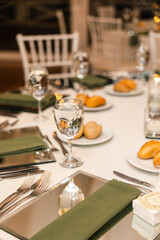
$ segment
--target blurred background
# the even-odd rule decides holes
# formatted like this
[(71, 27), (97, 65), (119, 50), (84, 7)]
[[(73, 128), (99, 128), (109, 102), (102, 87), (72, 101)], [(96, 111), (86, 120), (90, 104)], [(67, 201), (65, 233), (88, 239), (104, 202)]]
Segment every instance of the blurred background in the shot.
[[(139, 24), (143, 25), (143, 20), (153, 20), (155, 16), (160, 17), (160, 0), (155, 1), (147, 0), (149, 1), (141, 0), (111, 0), (113, 1), (105, 0), (0, 0), (0, 74), (0, 91), (5, 91), (8, 87), (13, 88), (17, 86), (23, 85), (23, 72), (22, 65), (17, 43), (15, 37), (18, 32), (26, 35), (45, 34), (50, 34), (69, 33), (77, 30), (80, 34), (80, 49), (87, 50), (91, 48), (91, 39), (87, 22), (87, 15), (98, 16), (98, 9), (102, 6), (113, 6), (115, 9), (115, 18), (120, 18), (123, 20), (123, 24), (128, 24), (137, 18), (140, 21)], [(133, 37), (133, 45), (136, 44)], [(127, 31), (133, 30), (128, 27)]]

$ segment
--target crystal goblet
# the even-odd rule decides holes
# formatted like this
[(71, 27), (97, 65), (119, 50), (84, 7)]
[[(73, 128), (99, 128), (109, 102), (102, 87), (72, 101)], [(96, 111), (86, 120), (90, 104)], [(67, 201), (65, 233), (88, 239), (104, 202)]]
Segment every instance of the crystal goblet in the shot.
[(83, 80), (87, 74), (89, 69), (89, 63), (88, 56), (87, 52), (76, 52), (74, 53), (73, 54), (73, 69), (75, 76), (79, 79), (80, 79), (80, 84), (79, 84), (78, 85), (78, 90), (81, 89), (80, 85), (81, 83), (82, 85), (83, 84)]
[(39, 66), (38, 67), (32, 68), (30, 73), (29, 74), (29, 82), (32, 95), (38, 102), (38, 116), (37, 116), (33, 119), (39, 121), (43, 121), (47, 120), (47, 117), (43, 116), (41, 112), (42, 112), (41, 105), (41, 100), (46, 96), (48, 87), (48, 80), (47, 75), (48, 77), (48, 72), (46, 68)]
[(69, 148), (69, 152), (60, 164), (63, 167), (69, 168), (73, 168), (81, 166), (84, 162), (80, 159), (74, 157), (72, 153), (72, 140), (74, 137), (79, 131), (83, 122), (84, 115), (83, 112), (83, 108), (81, 100), (73, 98), (62, 98), (61, 100), (57, 101), (56, 102), (54, 108), (54, 116), (57, 127), (60, 133), (67, 139)]

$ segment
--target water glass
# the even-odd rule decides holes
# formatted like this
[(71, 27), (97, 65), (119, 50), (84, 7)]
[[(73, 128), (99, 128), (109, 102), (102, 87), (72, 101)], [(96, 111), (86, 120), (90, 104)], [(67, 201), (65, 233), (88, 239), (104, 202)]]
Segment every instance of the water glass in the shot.
[(150, 112), (160, 113), (160, 76), (159, 74), (155, 74), (149, 79), (148, 84), (148, 107)]
[(58, 101), (56, 101), (54, 108), (54, 116), (56, 124), (57, 127), (60, 133), (66, 138), (68, 142), (69, 152), (66, 156), (60, 163), (61, 166), (67, 168), (71, 168), (80, 167), (83, 163), (83, 161), (77, 157), (75, 158), (72, 153), (72, 140), (76, 135), (79, 131), (82, 125), (84, 116), (82, 103), (81, 100), (73, 98), (63, 98)]
[(38, 116), (37, 116), (33, 119), (39, 121), (43, 121), (47, 120), (47, 117), (43, 116), (41, 112), (42, 112), (41, 107), (41, 100), (46, 96), (48, 87), (48, 73), (47, 69), (41, 66), (34, 66), (36, 67), (32, 68), (29, 74), (29, 82), (31, 90), (32, 95), (38, 102)]
[[(76, 77), (80, 79), (80, 83), (83, 84), (83, 80), (87, 74), (89, 69), (88, 56), (89, 55), (85, 52), (75, 52), (73, 55), (73, 70), (75, 74)], [(79, 87), (80, 89), (80, 86)]]
[(148, 57), (148, 52), (147, 48), (144, 44), (140, 44), (140, 45), (137, 50), (136, 53), (136, 64), (137, 62), (136, 68), (141, 72), (143, 72), (145, 69), (146, 63), (147, 65)]
[(144, 112), (144, 127), (145, 137), (147, 138), (156, 139), (160, 139), (160, 112), (152, 112), (148, 109), (150, 108), (146, 108)]

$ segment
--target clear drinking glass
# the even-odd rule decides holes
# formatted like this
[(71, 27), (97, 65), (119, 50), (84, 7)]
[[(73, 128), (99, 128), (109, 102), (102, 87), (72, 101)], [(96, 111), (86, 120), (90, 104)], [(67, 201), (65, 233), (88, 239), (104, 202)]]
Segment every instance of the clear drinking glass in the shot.
[[(80, 82), (82, 85), (83, 81), (83, 80), (87, 74), (89, 69), (89, 63), (88, 56), (87, 52), (77, 52), (73, 53), (73, 69), (76, 77), (80, 79)], [(79, 87), (80, 89), (80, 86)]]
[(145, 136), (149, 138), (156, 138), (160, 139), (160, 76), (159, 74), (155, 74), (149, 79), (148, 84), (148, 96), (147, 107), (145, 110), (145, 115), (144, 113), (145, 119)]
[(37, 116), (33, 119), (39, 121), (43, 121), (47, 120), (47, 117), (43, 116), (41, 112), (42, 112), (41, 107), (41, 100), (46, 96), (48, 87), (48, 72), (46, 68), (39, 66), (38, 67), (32, 68), (30, 73), (29, 74), (29, 82), (32, 95), (38, 102), (38, 116)]
[(137, 78), (142, 81), (141, 82), (141, 83), (143, 86), (145, 82), (144, 77), (144, 73), (146, 66), (148, 62), (148, 51), (147, 47), (143, 44), (140, 44), (140, 45), (137, 50), (136, 53), (135, 57), (136, 59), (136, 69), (138, 70), (137, 74)]
[(147, 63), (148, 57), (148, 52), (147, 47), (143, 44), (141, 44), (137, 50), (136, 53), (136, 58), (137, 66), (136, 66), (139, 71), (141, 72), (145, 70), (145, 67)]
[(145, 137), (147, 138), (156, 139), (160, 139), (160, 112), (152, 112), (148, 109), (150, 108), (146, 108), (144, 111), (144, 127)]
[(74, 179), (72, 178), (67, 185), (63, 190), (59, 197), (59, 208), (58, 212), (60, 216), (76, 205), (80, 202), (85, 198), (83, 193), (81, 189), (74, 183)]
[(83, 161), (77, 157), (75, 158), (72, 153), (72, 140), (74, 137), (79, 131), (83, 122), (84, 115), (83, 110), (83, 108), (81, 100), (73, 98), (62, 98), (61, 100), (57, 101), (56, 101), (54, 109), (54, 116), (57, 127), (61, 134), (65, 136), (68, 141), (69, 150), (69, 154), (66, 155), (65, 160), (64, 158), (60, 164), (63, 167), (69, 168), (73, 168), (81, 166), (83, 163)]

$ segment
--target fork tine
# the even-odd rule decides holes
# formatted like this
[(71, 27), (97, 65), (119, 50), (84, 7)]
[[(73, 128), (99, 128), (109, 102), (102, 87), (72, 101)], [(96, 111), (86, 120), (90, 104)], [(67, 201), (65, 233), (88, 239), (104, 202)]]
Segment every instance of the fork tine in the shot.
[(44, 179), (49, 175), (50, 177), (51, 173), (52, 172), (47, 171), (43, 172), (43, 173), (40, 177), (31, 187), (31, 189), (33, 189), (37, 188)]
[[(50, 180), (49, 180), (51, 173), (49, 172), (48, 171), (47, 175), (41, 182), (37, 188), (38, 189), (39, 189), (43, 191), (44, 187), (46, 189), (48, 187)], [(46, 188), (46, 186), (47, 186), (47, 187)]]
[(23, 182), (19, 188), (21, 187), (25, 187), (29, 180), (30, 176), (30, 174), (28, 174), (26, 178), (25, 178)]
[(29, 186), (32, 181), (33, 183), (34, 176), (29, 174), (28, 174), (21, 186), (18, 188), (25, 187)]
[(49, 185), (50, 181), (48, 177), (39, 187), (39, 189), (43, 192), (46, 190)]
[(34, 180), (34, 177), (35, 176), (31, 175), (29, 180), (27, 184), (26, 183), (26, 187), (30, 187), (32, 184)]
[(26, 178), (24, 180), (22, 184), (22, 185), (26, 185), (26, 184), (28, 181), (30, 177), (30, 174), (28, 174)]

